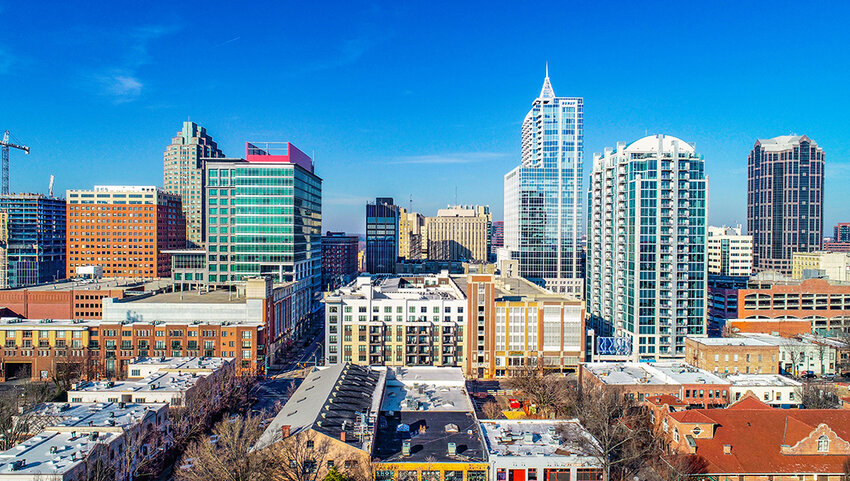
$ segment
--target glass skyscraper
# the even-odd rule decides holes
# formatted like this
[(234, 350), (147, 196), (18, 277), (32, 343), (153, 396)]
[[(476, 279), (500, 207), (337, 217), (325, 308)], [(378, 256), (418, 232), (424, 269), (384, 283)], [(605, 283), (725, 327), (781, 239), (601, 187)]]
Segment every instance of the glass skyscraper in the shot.
[(395, 205), (393, 198), (385, 197), (378, 197), (374, 203), (367, 203), (366, 208), (366, 271), (371, 274), (386, 274), (395, 272), (395, 265), (398, 257), (399, 239), (399, 206)]
[(0, 269), (4, 269), (0, 288), (12, 288), (39, 284), (65, 278), (66, 251), (66, 200), (39, 194), (8, 194), (0, 196), (0, 212), (5, 213), (6, 223), (4, 245), (0, 247)]
[(247, 159), (204, 158), (206, 235), (208, 282), (213, 285), (232, 285), (254, 276), (269, 276), (276, 282), (300, 282), (310, 287), (314, 293), (321, 289), (321, 197), (322, 180), (314, 174), (312, 159), (289, 143), (266, 143), (261, 148), (249, 143)]
[(504, 176), (505, 195), (504, 246), (510, 257), (517, 260), (520, 275), (553, 291), (583, 297), (583, 276), (579, 245), (582, 221), (583, 98), (556, 97), (549, 78), (548, 67), (542, 90), (523, 121), (521, 164)]
[[(702, 156), (696, 154), (693, 146), (675, 137), (658, 135), (645, 137), (628, 145), (619, 142), (615, 151), (607, 148), (603, 156), (595, 155), (590, 181), (587, 266), (589, 327), (593, 327), (598, 336), (611, 336), (628, 340), (611, 344), (632, 346), (628, 351), (616, 353), (634, 360), (647, 361), (684, 356), (685, 336), (705, 336), (706, 306), (706, 181)], [(607, 352), (597, 349), (597, 355), (614, 354)]]

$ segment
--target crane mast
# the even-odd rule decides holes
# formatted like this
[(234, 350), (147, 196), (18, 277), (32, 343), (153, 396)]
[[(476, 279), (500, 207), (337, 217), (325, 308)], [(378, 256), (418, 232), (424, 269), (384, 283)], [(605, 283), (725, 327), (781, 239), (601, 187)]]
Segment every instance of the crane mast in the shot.
[(26, 146), (20, 145), (10, 142), (10, 131), (6, 130), (0, 143), (0, 147), (2, 148), (2, 189), (1, 194), (6, 195), (10, 194), (9, 182), (9, 161), (10, 153), (9, 149), (12, 148), (18, 149), (23, 151), (28, 155), (30, 151), (30, 148)]

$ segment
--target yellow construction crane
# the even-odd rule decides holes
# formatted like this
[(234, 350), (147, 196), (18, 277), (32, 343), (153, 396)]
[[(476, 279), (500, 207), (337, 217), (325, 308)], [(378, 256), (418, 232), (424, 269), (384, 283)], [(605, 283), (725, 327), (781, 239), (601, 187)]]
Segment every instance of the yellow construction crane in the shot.
[(2, 194), (7, 196), (10, 192), (9, 181), (9, 158), (10, 154), (9, 149), (14, 148), (24, 151), (28, 155), (30, 151), (30, 148), (26, 146), (20, 145), (10, 142), (10, 131), (6, 130), (0, 143), (0, 147), (2, 147)]

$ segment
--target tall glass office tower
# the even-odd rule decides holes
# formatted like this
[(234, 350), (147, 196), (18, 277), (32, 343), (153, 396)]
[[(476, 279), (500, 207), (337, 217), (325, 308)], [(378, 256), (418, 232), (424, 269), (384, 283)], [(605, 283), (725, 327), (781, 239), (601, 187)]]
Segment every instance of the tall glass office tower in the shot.
[(574, 97), (556, 97), (549, 78), (548, 68), (542, 89), (523, 122), (521, 164), (504, 176), (505, 197), (504, 251), (518, 261), (518, 274), (555, 292), (571, 294), (581, 298), (583, 291), (583, 274), (580, 259), (580, 244), (582, 211), (583, 99)]
[[(645, 137), (630, 144), (618, 143), (616, 150), (606, 149), (604, 156), (595, 155), (590, 181), (590, 212), (588, 226), (588, 303), (589, 324), (599, 336), (614, 336), (616, 341), (608, 344), (632, 346), (630, 350), (603, 353), (605, 342), (598, 342), (597, 355), (626, 355), (632, 360), (648, 361), (684, 356), (685, 336), (704, 336), (706, 315), (706, 200), (707, 184), (702, 156), (696, 154), (693, 146), (675, 137), (658, 135)], [(605, 337), (599, 341), (610, 341), (611, 337)]]

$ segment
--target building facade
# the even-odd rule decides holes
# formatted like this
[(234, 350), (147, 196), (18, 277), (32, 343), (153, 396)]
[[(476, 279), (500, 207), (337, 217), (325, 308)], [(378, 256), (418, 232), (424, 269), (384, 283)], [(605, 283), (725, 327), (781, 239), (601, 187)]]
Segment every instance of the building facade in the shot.
[(685, 360), (690, 365), (716, 373), (733, 374), (778, 374), (779, 362), (779, 347), (770, 343), (744, 337), (708, 338), (688, 338), (686, 340), (686, 353)]
[(409, 211), (402, 207), (398, 207), (398, 259), (409, 260), (418, 260), (423, 259), (427, 245), (425, 237), (425, 218), (422, 214)]
[(491, 223), (490, 244), (490, 260), (494, 260), (497, 253), (497, 250), (504, 247), (504, 221), (495, 221)]
[(792, 267), (791, 278), (796, 279), (819, 278), (825, 278), (831, 281), (846, 282), (850, 281), (850, 253), (840, 252), (797, 252), (792, 254)]
[(703, 159), (690, 144), (672, 136), (658, 135), (645, 137), (630, 144), (618, 143), (616, 150), (607, 149), (603, 156), (595, 155), (591, 178), (588, 244), (588, 309), (592, 327), (605, 335), (626, 339), (631, 346), (631, 360), (648, 360), (684, 356), (685, 337), (706, 335), (706, 183)]
[(166, 148), (164, 154), (164, 190), (181, 198), (183, 211), (186, 222), (186, 236), (190, 247), (202, 247), (205, 236), (203, 201), (204, 176), (203, 171), (203, 159), (223, 157), (222, 151), (218, 148), (217, 144), (207, 132), (205, 128), (191, 121), (186, 121)]
[(707, 252), (708, 274), (725, 276), (746, 277), (751, 275), (753, 261), (752, 236), (741, 234), (741, 227), (720, 227), (708, 226), (707, 231)]
[(4, 234), (0, 243), (0, 288), (14, 288), (56, 281), (66, 276), (66, 200), (38, 194), (8, 194), (0, 196), (0, 212)]
[(556, 292), (572, 294), (579, 297), (583, 296), (583, 274), (579, 257), (583, 210), (583, 98), (556, 97), (549, 78), (548, 69), (542, 90), (523, 121), (522, 132), (522, 163), (504, 176), (504, 245), (511, 258), (518, 260), (519, 275)]
[(475, 262), (484, 262), (488, 261), (490, 227), (492, 218), (488, 206), (454, 206), (444, 209), (439, 209), (436, 217), (425, 217), (425, 228), (427, 239), (425, 257), (430, 260), (449, 260)]
[(754, 267), (757, 271), (768, 270), (790, 273), (792, 268), (792, 256), (794, 252), (809, 252), (821, 250), (823, 241), (824, 153), (812, 139), (804, 136), (781, 136), (769, 139), (758, 139), (748, 158), (747, 219), (747, 232), (753, 236), (754, 258)]
[(68, 278), (78, 276), (80, 268), (101, 267), (106, 277), (125, 278), (149, 278), (171, 277), (171, 257), (163, 251), (185, 247), (185, 223), (180, 198), (153, 186), (96, 186), (90, 190), (67, 190), (67, 223), (66, 270)]
[(315, 293), (321, 291), (321, 217), (322, 179), (315, 174), (313, 160), (289, 142), (256, 144), (247, 143), (245, 159), (217, 158), (204, 160), (205, 190), (205, 210), (208, 283), (215, 286), (235, 286), (248, 277), (267, 276), (278, 282), (296, 282)]
[(373, 274), (390, 274), (394, 272), (395, 264), (398, 258), (399, 246), (399, 206), (395, 205), (392, 198), (384, 197), (378, 197), (374, 203), (366, 203), (366, 237), (365, 262), (366, 272)]
[(328, 231), (322, 238), (322, 290), (327, 291), (336, 289), (358, 275), (357, 257), (359, 240), (357, 235), (345, 235), (345, 233)]

